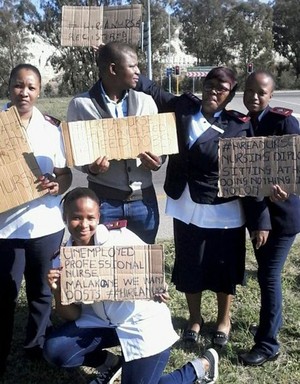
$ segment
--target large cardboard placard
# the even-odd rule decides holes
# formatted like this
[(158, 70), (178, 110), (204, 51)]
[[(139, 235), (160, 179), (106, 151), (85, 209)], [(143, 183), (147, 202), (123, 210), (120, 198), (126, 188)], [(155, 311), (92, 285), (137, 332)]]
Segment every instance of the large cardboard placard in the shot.
[(62, 6), (61, 46), (97, 46), (102, 43), (106, 43), (110, 41), (121, 41), (133, 45), (137, 45), (139, 41), (142, 15), (142, 4), (134, 4), (130, 6), (109, 7), (105, 6)]
[(69, 122), (71, 123), (62, 122), (62, 129), (67, 158), (67, 164), (71, 167), (75, 165), (78, 166), (93, 163), (98, 157), (106, 155), (110, 159), (124, 159), (135, 158), (141, 153), (148, 150), (158, 156), (163, 155), (178, 153), (178, 148), (175, 116), (172, 112), (163, 114), (140, 116), (132, 116), (121, 118), (112, 118), (96, 120)]
[(37, 178), (42, 174), (28, 142), (26, 131), (22, 126), (16, 107), (11, 107), (6, 111), (0, 112), (0, 193), (1, 197), (0, 202), (0, 212), (7, 211), (37, 198), (47, 193), (47, 191), (38, 192), (36, 184)]
[(219, 196), (225, 197), (236, 196), (269, 196), (271, 191), (271, 186), (278, 183), (286, 192), (300, 194), (300, 135), (285, 135), (283, 136), (278, 136), (247, 138), (243, 138), (221, 139), (219, 149)]
[(165, 287), (164, 266), (164, 254), (162, 245), (133, 245), (131, 246), (117, 246), (105, 247), (99, 246), (61, 247), (60, 252), (61, 265), (63, 266), (61, 277), (61, 303), (65, 305), (75, 302), (89, 303), (104, 300), (121, 301), (147, 299), (152, 299), (155, 293), (163, 292)]

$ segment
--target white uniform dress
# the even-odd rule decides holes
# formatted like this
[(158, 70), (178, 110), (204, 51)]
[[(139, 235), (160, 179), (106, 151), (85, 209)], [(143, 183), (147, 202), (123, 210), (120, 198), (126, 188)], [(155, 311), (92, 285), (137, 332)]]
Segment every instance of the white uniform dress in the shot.
[[(0, 238), (7, 239), (30, 239), (40, 237), (58, 232), (65, 228), (60, 207), (61, 195), (55, 196), (48, 194), (32, 201), (0, 214)], [(63, 168), (66, 166), (66, 161), (63, 142), (60, 128), (46, 120), (44, 115), (35, 107), (33, 107), (32, 117), (26, 131), (28, 136), (32, 151), (43, 174), (48, 173), (52, 174), (54, 167)]]
[[(83, 304), (83, 309), (81, 317), (76, 322), (77, 327), (110, 327), (115, 328), (121, 345), (123, 354), (125, 361), (129, 361), (154, 355), (163, 351), (173, 345), (179, 338), (172, 325), (171, 316), (169, 309), (166, 304), (152, 301), (154, 300), (118, 301), (104, 301), (92, 304)], [(145, 244), (141, 239), (128, 229), (124, 228), (109, 230), (103, 225), (99, 225), (95, 235), (95, 243), (106, 246), (119, 245), (143, 245)], [(66, 246), (72, 246), (72, 238), (71, 237)]]

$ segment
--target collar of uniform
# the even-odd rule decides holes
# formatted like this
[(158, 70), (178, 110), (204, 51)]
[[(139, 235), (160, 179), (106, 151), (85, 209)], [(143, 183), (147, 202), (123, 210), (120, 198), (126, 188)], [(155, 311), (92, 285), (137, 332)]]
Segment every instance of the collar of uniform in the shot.
[[(218, 118), (221, 114), (223, 111), (224, 110), (220, 110), (220, 111), (215, 112), (213, 116), (214, 118)], [(201, 118), (203, 115), (202, 110), (202, 104), (198, 113), (199, 113)]]
[[(256, 118), (258, 122), (260, 122), (264, 114), (266, 113), (267, 109), (266, 107), (259, 115), (258, 114)], [(253, 115), (252, 117), (250, 113), (248, 113), (248, 117), (249, 115), (252, 119)]]

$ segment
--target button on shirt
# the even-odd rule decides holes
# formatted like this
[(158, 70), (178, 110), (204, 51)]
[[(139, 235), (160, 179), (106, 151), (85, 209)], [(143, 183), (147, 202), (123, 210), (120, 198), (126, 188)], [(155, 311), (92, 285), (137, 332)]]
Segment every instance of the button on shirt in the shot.
[[(244, 213), (240, 199), (236, 199), (222, 204), (199, 204), (194, 202), (191, 197), (189, 187), (187, 183), (183, 192), (179, 199), (175, 200), (168, 196), (166, 204), (166, 214), (184, 222), (187, 224), (193, 224), (199, 227), (206, 228), (234, 228), (241, 227), (245, 222)], [(221, 133), (224, 133), (222, 129), (207, 121), (201, 110), (193, 116), (189, 130), (189, 149), (193, 145), (198, 138), (210, 127)], [(218, 111), (213, 117), (217, 120), (222, 111)]]

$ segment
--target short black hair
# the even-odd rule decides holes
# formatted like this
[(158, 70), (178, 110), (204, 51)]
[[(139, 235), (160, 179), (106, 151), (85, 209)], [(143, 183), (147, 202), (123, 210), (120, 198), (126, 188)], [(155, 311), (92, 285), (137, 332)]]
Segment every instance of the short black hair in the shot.
[(35, 73), (39, 80), (40, 84), (42, 83), (42, 80), (40, 72), (37, 67), (36, 67), (33, 65), (25, 63), (21, 64), (20, 64), (14, 67), (11, 71), (9, 79), (9, 86), (14, 78), (17, 76), (18, 72), (22, 70), (23, 69), (30, 70)]
[(107, 69), (112, 62), (116, 63), (120, 63), (122, 61), (124, 54), (131, 53), (136, 55), (136, 50), (130, 45), (126, 43), (118, 41), (113, 41), (99, 47), (96, 57), (96, 62), (100, 72)]
[(63, 207), (62, 212), (64, 222), (65, 220), (66, 222), (67, 212), (71, 204), (75, 201), (81, 198), (89, 198), (94, 201), (100, 206), (100, 202), (95, 192), (89, 188), (85, 187), (77, 187), (72, 190), (66, 193), (62, 199), (60, 203)]
[(226, 82), (230, 83), (231, 87), (230, 93), (231, 92), (235, 92), (237, 88), (238, 85), (236, 76), (234, 72), (234, 71), (229, 68), (221, 66), (211, 69), (210, 71), (207, 75), (204, 80), (204, 83), (209, 80), (216, 79), (221, 82)]
[(256, 75), (263, 75), (270, 78), (272, 81), (272, 92), (275, 88), (276, 84), (274, 76), (267, 70), (260, 69), (255, 71), (250, 74), (249, 75), (246, 81), (247, 84), (247, 81), (256, 77)]

